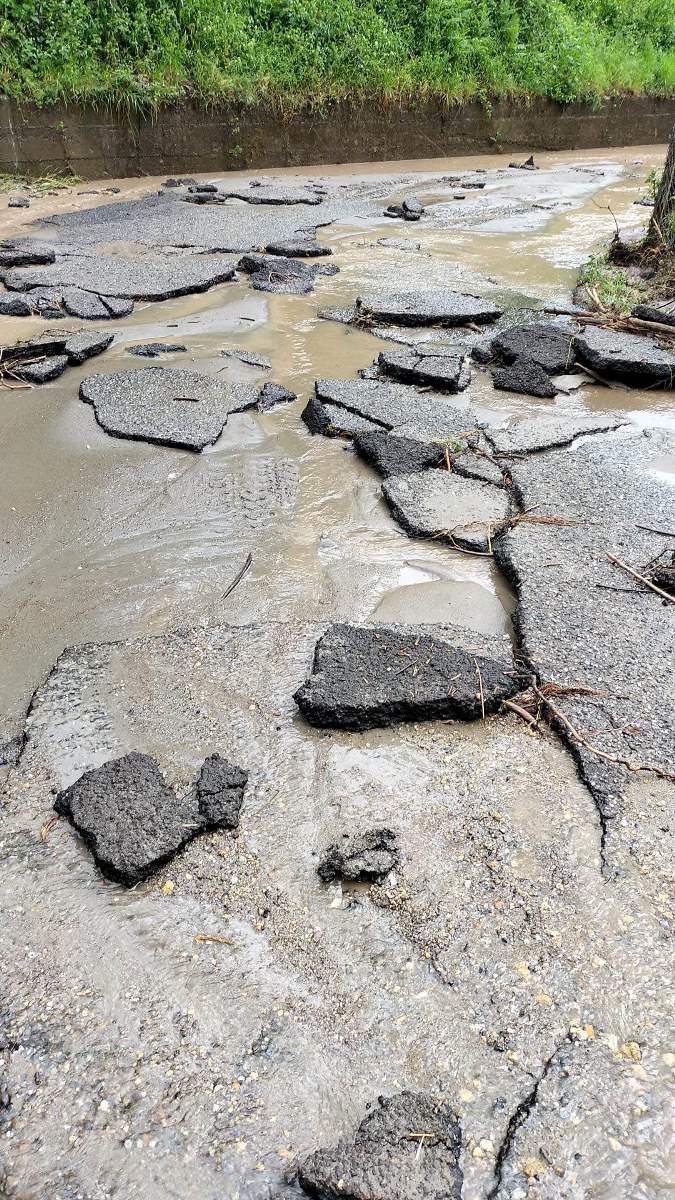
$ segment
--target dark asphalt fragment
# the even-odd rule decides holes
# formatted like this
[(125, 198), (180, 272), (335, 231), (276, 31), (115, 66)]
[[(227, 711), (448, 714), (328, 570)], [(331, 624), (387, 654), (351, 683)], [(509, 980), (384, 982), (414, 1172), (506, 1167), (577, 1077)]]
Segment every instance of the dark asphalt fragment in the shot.
[(464, 355), (454, 349), (446, 351), (440, 347), (432, 351), (402, 350), (386, 350), (379, 353), (378, 366), (382, 374), (407, 382), (433, 386), (439, 390), (456, 393), (467, 387), (471, 379), (470, 370), (465, 363)]
[(166, 783), (155, 760), (146, 754), (133, 752), (86, 772), (72, 785), (57, 795), (54, 809), (70, 821), (90, 848), (97, 864), (104, 874), (131, 887), (152, 873), (199, 833), (214, 827), (231, 827), (238, 819), (247, 774), (216, 756), (207, 759), (193, 791), (181, 797)]
[(65, 352), (71, 365), (80, 365), (85, 361), (105, 351), (113, 341), (113, 334), (82, 330), (69, 335), (65, 342)]
[(481, 297), (442, 289), (436, 289), (425, 292), (395, 293), (357, 297), (355, 318), (357, 322), (377, 322), (411, 326), (437, 325), (451, 327), (475, 322), (488, 323), (497, 320), (503, 311)]
[(101, 254), (89, 256), (69, 256), (41, 268), (15, 268), (3, 273), (5, 285), (9, 290), (26, 291), (39, 286), (69, 288), (76, 288), (98, 295), (130, 299), (161, 300), (205, 291), (216, 285), (233, 279), (235, 272), (232, 260), (223, 256), (187, 253), (179, 255), (138, 255), (133, 258)]
[(311, 725), (359, 731), (407, 721), (445, 719), (474, 720), (497, 709), (502, 701), (515, 693), (517, 686), (505, 663), (468, 653), (432, 633), (423, 633), (420, 627), (334, 624), (317, 643), (311, 675), (294, 696), (304, 717)]
[(655, 386), (668, 389), (675, 387), (675, 351), (661, 348), (653, 338), (588, 325), (575, 339), (576, 352), (580, 361), (602, 375), (621, 380), (634, 386)]
[(505, 491), (475, 478), (468, 478), (453, 472), (431, 470), (386, 479), (382, 486), (382, 494), (395, 519), (410, 536), (435, 539), (460, 548), (486, 554), (509, 515), (509, 499)]
[(271, 369), (272, 364), (270, 359), (262, 355), (236, 347), (226, 347), (221, 350), (221, 355), (225, 357), (235, 358), (244, 364), (265, 369)]
[(10, 293), (0, 293), (0, 315), (14, 316), (16, 317), (28, 316), (32, 314), (34, 310), (28, 299), (23, 296)]
[(387, 828), (376, 828), (361, 833), (343, 834), (341, 841), (330, 845), (322, 855), (317, 871), (322, 881), (327, 882), (337, 879), (366, 882), (380, 880), (398, 864), (399, 856), (396, 833)]
[(333, 265), (319, 265), (277, 255), (268, 254), (246, 253), (238, 262), (237, 269), (250, 275), (251, 286), (258, 290), (284, 294), (309, 294), (313, 289), (316, 277), (320, 274), (335, 274), (339, 269)]
[(23, 732), (5, 740), (0, 740), (0, 767), (13, 767), (17, 765), (20, 759), (26, 740), (26, 734)]
[(129, 315), (133, 310), (133, 301), (103, 296), (75, 287), (38, 286), (24, 293), (16, 293), (17, 298), (25, 302), (29, 307), (30, 312), (40, 316), (44, 319), (51, 319), (57, 316), (69, 315), (86, 320), (105, 320)]
[(315, 240), (297, 238), (270, 242), (265, 247), (267, 254), (294, 258), (331, 256), (333, 252), (330, 247), (323, 245)]
[(514, 326), (493, 335), (490, 348), (492, 355), (499, 355), (507, 365), (523, 357), (538, 364), (550, 375), (563, 374), (573, 366), (575, 357), (574, 344), (574, 335), (552, 324), (535, 322)]
[(446, 441), (466, 432), (476, 421), (468, 410), (453, 407), (445, 394), (429, 391), (421, 393), (407, 385), (396, 381), (364, 379), (352, 379), (316, 380), (315, 395), (301, 415), (313, 433), (345, 434), (352, 437), (355, 432), (378, 428), (393, 431), (402, 436), (409, 436), (423, 442)]
[(12, 268), (33, 265), (46, 265), (55, 262), (55, 252), (51, 249), (31, 249), (24, 244), (15, 249), (4, 247), (0, 249), (0, 271)]
[(32, 363), (28, 363), (24, 366), (18, 365), (13, 369), (13, 375), (20, 380), (37, 385), (52, 381), (60, 376), (69, 364), (68, 355), (57, 355)]
[(192, 371), (160, 367), (147, 367), (143, 369), (88, 376), (80, 385), (80, 399), (93, 405), (97, 421), (105, 431), (115, 436), (197, 451), (215, 442), (221, 434), (230, 413), (242, 411), (255, 405), (258, 396), (254, 390), (241, 384), (233, 384)]
[(461, 1200), (463, 1177), (459, 1164), (461, 1145), (461, 1131), (458, 1119), (446, 1101), (424, 1093), (403, 1092), (390, 1097), (379, 1096), (377, 1103), (361, 1123), (352, 1142), (341, 1142), (333, 1149), (315, 1151), (299, 1165), (298, 1182), (305, 1193), (316, 1200)]
[(509, 391), (543, 398), (552, 399), (557, 395), (556, 389), (544, 368), (534, 361), (524, 357), (516, 358), (509, 366), (492, 369), (490, 373), (495, 389)]
[(8, 204), (8, 208), (26, 208), (30, 207), (30, 200), (26, 197), (9, 197)]
[(428, 444), (409, 438), (396, 436), (385, 430), (372, 430), (354, 434), (353, 442), (354, 447), (363, 459), (385, 477), (411, 474), (415, 472), (443, 466), (445, 462), (444, 448), (440, 445)]
[(292, 402), (297, 399), (297, 394), (282, 385), (269, 381), (264, 384), (260, 391), (257, 406), (258, 411), (266, 413), (278, 405)]
[(153, 342), (149, 343), (133, 345), (127, 348), (128, 353), (138, 357), (151, 358), (156, 358), (163, 354), (187, 352), (187, 348), (184, 344), (172, 343)]
[(240, 768), (231, 764), (218, 754), (213, 754), (205, 759), (195, 786), (195, 790), (199, 814), (205, 827), (222, 828), (235, 828), (238, 824), (243, 801), (244, 790), (248, 780), (248, 774)]

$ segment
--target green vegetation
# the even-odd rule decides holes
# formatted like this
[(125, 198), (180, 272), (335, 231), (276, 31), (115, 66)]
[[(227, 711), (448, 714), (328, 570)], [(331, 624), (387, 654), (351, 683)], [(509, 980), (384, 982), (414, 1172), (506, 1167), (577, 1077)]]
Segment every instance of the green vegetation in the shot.
[(0, 193), (23, 190), (38, 195), (42, 195), (48, 192), (66, 189), (76, 183), (80, 182), (80, 177), (73, 174), (64, 175), (60, 174), (49, 174), (36, 178), (29, 179), (24, 176), (0, 173)]
[(632, 281), (627, 271), (613, 265), (608, 259), (606, 254), (599, 254), (590, 258), (580, 273), (577, 284), (584, 287), (594, 308), (611, 309), (627, 314), (643, 297), (643, 290)]
[(253, 102), (265, 97), (286, 110), (307, 101), (318, 107), (338, 97), (373, 96), (383, 102), (436, 96), (447, 100), (542, 95), (561, 101), (596, 98), (612, 92), (675, 93), (675, 0), (0, 0), (0, 91), (42, 103), (71, 99), (144, 107), (190, 94), (203, 103), (224, 97)]

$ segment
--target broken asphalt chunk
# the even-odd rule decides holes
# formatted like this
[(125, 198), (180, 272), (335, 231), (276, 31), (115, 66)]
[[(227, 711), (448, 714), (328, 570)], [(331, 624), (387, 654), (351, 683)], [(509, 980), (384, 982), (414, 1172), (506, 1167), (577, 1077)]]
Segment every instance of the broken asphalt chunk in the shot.
[(524, 357), (519, 357), (506, 367), (493, 368), (490, 373), (492, 378), (493, 384), (496, 389), (529, 395), (540, 398), (553, 399), (557, 393), (556, 389), (544, 368), (534, 361)]
[(675, 352), (670, 349), (662, 349), (653, 338), (590, 325), (574, 338), (578, 358), (584, 364), (603, 375), (621, 380), (634, 386), (655, 386), (667, 389), (675, 387)]
[(446, 471), (431, 470), (386, 479), (382, 486), (382, 493), (395, 519), (410, 536), (435, 539), (457, 548), (483, 553), (489, 552), (491, 543), (498, 535), (509, 515), (509, 498), (504, 490), (478, 480)]
[(267, 253), (271, 255), (300, 258), (329, 256), (333, 253), (330, 247), (323, 245), (315, 240), (307, 239), (289, 239), (270, 242), (265, 248)]
[(104, 297), (116, 297), (129, 300), (161, 300), (205, 291), (216, 285), (233, 279), (235, 273), (233, 260), (222, 256), (187, 253), (179, 255), (138, 255), (133, 258), (111, 255), (73, 256), (61, 258), (58, 262), (42, 267), (15, 268), (3, 273), (7, 289), (25, 292), (37, 287), (75, 288)]
[(575, 360), (574, 335), (552, 324), (536, 322), (513, 326), (493, 335), (490, 348), (492, 356), (499, 355), (507, 365), (523, 357), (538, 364), (550, 375), (562, 374), (570, 370)]
[(355, 434), (353, 441), (358, 454), (384, 477), (411, 474), (415, 472), (442, 466), (445, 461), (444, 448), (438, 444), (429, 444), (409, 438), (396, 436), (385, 430), (371, 430)]
[(451, 327), (474, 322), (487, 323), (497, 320), (501, 316), (502, 310), (481, 297), (442, 289), (435, 289), (427, 292), (395, 293), (376, 295), (367, 295), (357, 298), (355, 316), (357, 322), (377, 322), (409, 326), (437, 325)]
[(151, 342), (153, 343), (138, 344), (127, 347), (127, 352), (138, 357), (156, 358), (163, 354), (186, 352), (187, 348), (184, 344), (173, 343)]
[(54, 806), (56, 811), (67, 818), (84, 839), (103, 873), (130, 887), (149, 875), (198, 834), (210, 828), (236, 825), (247, 774), (215, 755), (206, 760), (195, 788), (181, 798), (166, 782), (155, 760), (146, 754), (133, 752), (86, 772), (72, 785), (58, 794)]
[(503, 701), (515, 693), (517, 686), (505, 663), (469, 653), (432, 634), (422, 633), (419, 627), (334, 624), (317, 643), (310, 677), (295, 694), (296, 702), (306, 720), (316, 726), (360, 731), (407, 721), (443, 719), (474, 720), (497, 709)]
[(461, 1131), (458, 1119), (448, 1104), (425, 1093), (402, 1092), (390, 1097), (379, 1096), (376, 1104), (361, 1123), (352, 1142), (342, 1141), (333, 1149), (317, 1150), (299, 1165), (298, 1181), (305, 1194), (319, 1200), (461, 1200), (463, 1177), (459, 1164), (461, 1145)]
[(282, 385), (272, 382), (266, 382), (260, 391), (257, 406), (258, 411), (262, 412), (266, 412), (280, 404), (294, 402), (297, 398), (297, 394)]
[(205, 827), (222, 828), (235, 828), (238, 824), (243, 801), (243, 796), (248, 778), (247, 773), (240, 768), (231, 764), (218, 754), (213, 754), (205, 759), (195, 786), (196, 797), (199, 813)]
[(339, 842), (330, 845), (322, 855), (317, 871), (321, 879), (326, 883), (336, 879), (367, 882), (381, 879), (397, 865), (399, 858), (396, 834), (391, 830), (384, 828), (378, 828), (359, 833), (344, 834)]
[(243, 411), (256, 403), (257, 395), (254, 389), (191, 371), (160, 367), (146, 367), (136, 370), (87, 376), (80, 385), (80, 398), (94, 407), (96, 419), (104, 430), (114, 436), (160, 444), (195, 451), (214, 443), (221, 435), (230, 413)]
[(411, 350), (386, 350), (379, 353), (378, 362), (380, 373), (402, 381), (424, 385), (430, 385), (442, 391), (456, 393), (467, 387), (471, 379), (470, 369), (465, 364), (464, 356), (456, 351), (444, 352), (439, 347), (435, 352)]

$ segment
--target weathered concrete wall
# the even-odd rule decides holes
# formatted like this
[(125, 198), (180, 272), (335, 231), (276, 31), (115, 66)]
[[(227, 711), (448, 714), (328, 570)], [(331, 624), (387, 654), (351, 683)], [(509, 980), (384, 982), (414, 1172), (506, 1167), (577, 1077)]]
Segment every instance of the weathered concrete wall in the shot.
[(152, 117), (74, 106), (42, 108), (0, 97), (0, 171), (39, 174), (49, 170), (72, 171), (86, 179), (246, 168), (437, 157), (505, 151), (564, 150), (667, 142), (675, 116), (675, 100), (628, 96), (609, 99), (599, 108), (577, 103), (564, 106), (541, 99), (529, 105), (497, 102), (488, 113), (478, 102), (449, 108), (434, 100), (416, 106), (339, 103), (322, 113), (305, 110), (285, 119), (266, 106), (246, 107), (228, 103), (207, 110), (187, 102), (162, 109)]

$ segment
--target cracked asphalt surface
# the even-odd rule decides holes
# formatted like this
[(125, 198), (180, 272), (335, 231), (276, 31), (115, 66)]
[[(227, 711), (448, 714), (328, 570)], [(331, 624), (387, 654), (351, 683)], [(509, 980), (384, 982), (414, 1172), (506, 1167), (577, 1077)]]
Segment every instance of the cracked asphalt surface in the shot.
[[(58, 266), (106, 249), (113, 258), (175, 246), (170, 271), (195, 249), (242, 252), (307, 232), (331, 246), (339, 276), (317, 279), (317, 296), (254, 297), (245, 281), (139, 310), (115, 324), (115, 342), (98, 358), (37, 389), (6, 393), (9, 586), (3, 611), (5, 732), (1, 821), (0, 1192), (11, 1200), (282, 1199), (337, 1185), (347, 1168), (353, 1197), (424, 1199), (429, 1181), (469, 1200), (666, 1200), (675, 1185), (668, 1156), (668, 1104), (675, 1064), (670, 1005), (673, 782), (655, 772), (626, 770), (612, 755), (674, 768), (673, 609), (607, 560), (608, 552), (641, 567), (670, 541), (674, 452), (666, 394), (617, 391), (559, 376), (552, 402), (494, 391), (488, 370), (473, 363), (471, 384), (458, 396), (379, 379), (371, 363), (385, 347), (378, 333), (317, 319), (324, 301), (347, 307), (372, 290), (399, 292), (404, 269), (421, 289), (479, 292), (514, 325), (537, 298), (563, 297), (575, 271), (545, 262), (547, 253), (567, 262), (577, 208), (592, 225), (598, 192), (630, 218), (641, 171), (634, 152), (613, 156), (549, 156), (540, 172), (514, 172), (486, 161), (485, 187), (454, 205), (441, 169), (272, 181), (223, 180), (224, 202), (186, 203), (177, 189), (53, 217), (21, 232), (56, 247)], [(364, 732), (310, 727), (292, 697), (310, 675), (317, 643), (335, 622), (400, 624), (499, 663), (527, 683), (586, 686), (595, 694), (551, 693), (555, 708), (609, 757), (588, 751), (550, 711), (537, 732), (513, 709), (480, 717), (477, 683), (470, 720), (414, 721)], [(76, 832), (53, 812), (55, 797), (88, 770), (138, 750), (152, 756), (183, 805), (206, 758), (215, 753), (249, 773), (238, 828), (202, 833), (131, 891), (103, 877)], [(201, 454), (108, 436), (77, 392), (94, 375), (111, 407), (119, 372), (136, 377), (132, 410), (154, 408), (142, 379), (207, 377), (222, 435)], [(316, 871), (326, 847), (371, 829), (392, 830), (399, 858), (379, 883), (321, 879)], [(491, 557), (462, 554), (434, 536), (469, 484), (485, 495)], [(381, 476), (434, 490), (434, 530), (409, 539), (384, 506)], [(381, 208), (415, 190), (427, 209), (413, 231), (425, 252), (373, 247), (384, 230)], [(175, 368), (129, 368), (128, 346), (175, 337), (190, 348)], [(377, 1097), (401, 1097), (385, 1158), (379, 1140), (350, 1152), (362, 1122), (378, 1133)], [(261, 357), (299, 398), (268, 413), (246, 411), (266, 377)], [(475, 331), (441, 330), (445, 356), (471, 350)], [(444, 1113), (435, 1141), (405, 1123)], [(32, 318), (0, 317), (2, 329), (33, 332)], [(400, 328), (402, 343), (415, 345), (430, 332)], [(387, 698), (372, 664), (366, 690)], [(220, 352), (234, 343), (258, 363)], [(230, 591), (248, 552), (253, 564)], [(361, 436), (365, 464), (350, 443)]]

